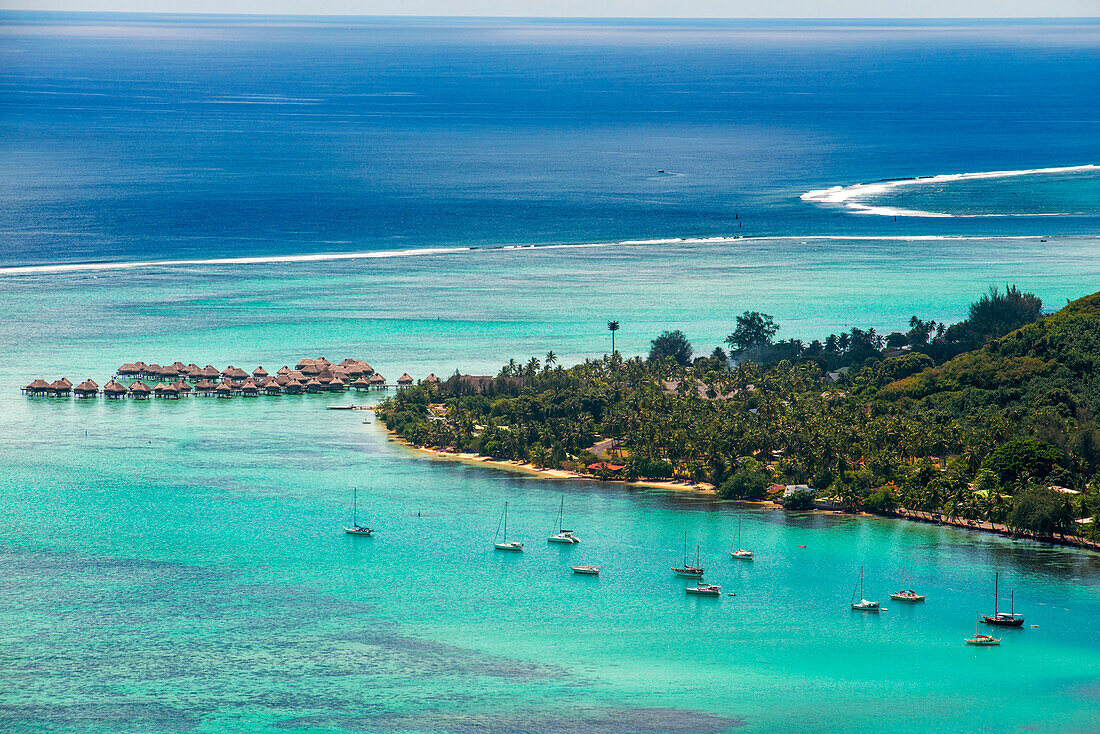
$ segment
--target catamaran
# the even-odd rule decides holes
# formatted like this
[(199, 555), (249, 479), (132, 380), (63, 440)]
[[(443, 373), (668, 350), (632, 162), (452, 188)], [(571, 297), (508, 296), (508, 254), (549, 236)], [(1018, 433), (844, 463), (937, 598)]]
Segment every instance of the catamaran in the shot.
[(999, 571), (995, 576), (995, 595), (994, 613), (991, 615), (982, 615), (982, 622), (996, 626), (1015, 627), (1021, 627), (1024, 622), (1024, 616), (1019, 614), (1014, 613), (1014, 590), (1011, 596), (1010, 613), (998, 612), (999, 594)]
[(698, 566), (699, 560), (699, 548), (697, 545), (697, 553), (695, 563), (696, 565), (692, 566), (687, 563), (687, 535), (685, 532), (684, 541), (684, 561), (682, 567), (673, 567), (671, 570), (678, 576), (688, 578), (701, 578), (704, 573), (704, 568)]
[(738, 527), (737, 549), (730, 552), (733, 558), (743, 560), (753, 560), (753, 551), (741, 548), (741, 521), (739, 517)]
[(860, 570), (859, 593), (859, 602), (854, 601), (855, 590), (853, 590), (853, 600), (850, 605), (853, 610), (878, 612), (880, 609), (879, 602), (866, 600), (863, 595), (863, 566)]
[(494, 546), (496, 550), (513, 551), (523, 551), (523, 544), (516, 541), (509, 541), (507, 537), (507, 523), (508, 503), (505, 501), (503, 516), (503, 540), (500, 542), (495, 542)]
[(699, 581), (695, 587), (686, 587), (685, 592), (690, 595), (721, 596), (721, 586), (709, 584)]
[(344, 526), (344, 531), (348, 534), (369, 536), (373, 534), (373, 529), (366, 527), (360, 525), (357, 520), (357, 487), (353, 491), (353, 522), (352, 527)]
[(997, 646), (1001, 643), (1001, 638), (995, 638), (990, 635), (978, 632), (978, 628), (979, 622), (977, 618), (981, 616), (976, 614), (975, 635), (971, 638), (965, 638), (966, 645), (981, 646)]
[(898, 592), (890, 594), (890, 598), (894, 600), (913, 603), (918, 602), (924, 602), (925, 596), (916, 593), (911, 587), (911, 578), (910, 581), (910, 587), (906, 589), (905, 580), (905, 574), (903, 568), (902, 579), (902, 585)]
[(548, 542), (570, 544), (575, 544), (581, 541), (577, 538), (571, 530), (563, 529), (562, 524), (563, 520), (564, 500), (564, 493), (561, 499), (561, 504), (559, 512), (559, 525), (557, 533), (548, 537)]

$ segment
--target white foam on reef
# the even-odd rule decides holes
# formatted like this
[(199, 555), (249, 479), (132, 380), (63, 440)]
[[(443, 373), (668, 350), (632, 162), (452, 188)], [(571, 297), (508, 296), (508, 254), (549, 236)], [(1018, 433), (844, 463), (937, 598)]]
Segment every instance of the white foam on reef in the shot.
[(89, 263), (64, 263), (45, 265), (0, 267), (0, 276), (58, 275), (127, 270), (204, 266), (220, 266), (362, 260), (430, 255), (452, 255), (503, 252), (519, 252), (566, 249), (602, 248), (622, 246), (685, 245), (704, 245), (740, 242), (789, 241), (892, 241), (902, 242), (989, 240), (1040, 240), (1047, 236), (1029, 235), (956, 236), (952, 235), (773, 235), (769, 236), (732, 236), (667, 238), (589, 243), (574, 243), (426, 248), (369, 252), (340, 252), (282, 255), (194, 259), (103, 262)]
[(1099, 171), (1100, 165), (1086, 165), (1032, 169), (948, 174), (843, 186), (837, 186), (809, 191), (800, 196), (801, 200), (818, 204), (840, 206), (856, 213), (884, 216), (925, 217), (1047, 216), (1064, 216), (1056, 213), (999, 215), (993, 214), (961, 215), (867, 204), (862, 201), (901, 187), (946, 183), (964, 180), (1005, 178), (1041, 174), (1066, 174)]

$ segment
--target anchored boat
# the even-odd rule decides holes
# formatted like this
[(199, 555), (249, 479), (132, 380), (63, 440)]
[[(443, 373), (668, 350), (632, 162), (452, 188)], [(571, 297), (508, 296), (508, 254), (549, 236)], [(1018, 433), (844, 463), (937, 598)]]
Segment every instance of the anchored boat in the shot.
[(523, 548), (523, 544), (516, 541), (509, 541), (507, 535), (507, 523), (508, 503), (505, 501), (503, 516), (503, 538), (501, 542), (494, 542), (495, 550), (512, 551), (522, 552)]
[(996, 626), (1013, 627), (1021, 627), (1025, 621), (1023, 615), (1014, 613), (1014, 591), (1012, 592), (1010, 606), (1010, 613), (998, 612), (999, 594), (999, 571), (995, 576), (995, 596), (994, 613), (991, 615), (986, 615), (982, 616), (981, 621), (987, 624)]
[(686, 587), (685, 592), (690, 595), (717, 596), (721, 596), (721, 586), (709, 584), (699, 581), (695, 587)]
[(600, 567), (590, 566), (570, 566), (570, 567), (574, 574), (583, 575), (598, 575), (600, 571)]
[(561, 506), (559, 512), (559, 517), (558, 532), (548, 537), (548, 542), (567, 544), (575, 544), (581, 541), (577, 538), (571, 530), (563, 529), (562, 525), (563, 521), (564, 499), (564, 493), (561, 499)]
[(753, 551), (741, 548), (741, 521), (739, 517), (738, 524), (737, 550), (731, 550), (731, 556), (736, 559), (743, 560), (753, 560)]
[(699, 560), (699, 548), (697, 545), (697, 554), (694, 566), (687, 563), (687, 535), (685, 532), (684, 541), (684, 561), (682, 567), (673, 567), (671, 570), (678, 576), (688, 578), (701, 578), (704, 573), (704, 568), (698, 566)]
[[(866, 600), (863, 595), (863, 567), (861, 567), (859, 584), (858, 588), (859, 592), (859, 602), (851, 601), (851, 609), (859, 611), (867, 611), (876, 612), (880, 611), (880, 606), (878, 601), (874, 601)], [(855, 591), (853, 591), (853, 598), (854, 600)]]
[(965, 638), (965, 644), (975, 646), (997, 646), (1001, 643), (1001, 638), (995, 638), (990, 635), (978, 632), (979, 622), (977, 618), (981, 615), (976, 615), (975, 633), (972, 638)]
[(357, 487), (353, 491), (353, 522), (352, 527), (344, 526), (345, 533), (354, 535), (369, 536), (373, 534), (373, 529), (366, 527), (360, 525), (357, 520)]
[(902, 584), (900, 590), (889, 595), (892, 600), (912, 603), (925, 601), (925, 596), (916, 593), (911, 587), (911, 578), (910, 581), (910, 586), (907, 590), (904, 580), (905, 576), (903, 569), (902, 578)]

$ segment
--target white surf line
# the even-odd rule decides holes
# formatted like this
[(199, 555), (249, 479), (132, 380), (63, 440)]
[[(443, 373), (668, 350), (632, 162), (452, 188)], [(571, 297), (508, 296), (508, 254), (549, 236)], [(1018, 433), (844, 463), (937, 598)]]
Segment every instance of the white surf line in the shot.
[[(1050, 239), (1047, 235), (992, 235), (988, 236), (962, 235), (773, 235), (769, 236), (696, 237), (629, 240), (595, 243), (573, 243), (432, 248), (370, 252), (342, 252), (224, 258), (103, 262), (97, 263), (68, 263), (45, 265), (0, 267), (0, 277), (27, 275), (57, 275), (104, 271), (130, 270), (146, 268), (323, 262), (332, 261), (408, 257), (423, 255), (442, 255), (568, 249), (601, 248), (623, 246), (718, 244), (741, 242), (787, 241), (913, 241), (1028, 240)], [(1065, 235), (1061, 239), (1079, 238), (1084, 235)]]
[(845, 186), (837, 186), (809, 191), (800, 196), (801, 200), (818, 204), (842, 206), (857, 213), (885, 216), (924, 217), (976, 217), (1065, 216), (1061, 214), (1044, 213), (955, 215), (946, 213), (863, 204), (856, 200), (882, 194), (892, 189), (908, 186), (945, 183), (963, 180), (1004, 178), (1043, 174), (1061, 174), (1100, 171), (1100, 166), (1092, 164), (1086, 165), (1016, 170), (947, 174)]

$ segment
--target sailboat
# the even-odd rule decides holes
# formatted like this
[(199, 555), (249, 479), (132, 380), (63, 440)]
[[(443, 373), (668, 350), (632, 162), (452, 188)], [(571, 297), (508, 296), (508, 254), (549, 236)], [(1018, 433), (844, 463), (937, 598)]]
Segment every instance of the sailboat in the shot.
[(548, 537), (548, 542), (570, 544), (575, 544), (581, 541), (576, 537), (571, 530), (563, 529), (562, 525), (563, 521), (564, 499), (564, 493), (561, 499), (561, 506), (559, 512), (559, 525), (557, 533)]
[(911, 587), (911, 579), (910, 582), (910, 588), (906, 589), (904, 578), (905, 578), (904, 568), (902, 576), (902, 583), (901, 588), (897, 592), (890, 594), (890, 598), (894, 600), (913, 603), (918, 602), (923, 602), (925, 597), (916, 593)]
[(671, 569), (677, 576), (689, 578), (701, 578), (704, 573), (704, 568), (698, 566), (699, 560), (699, 548), (697, 545), (697, 553), (694, 566), (687, 564), (687, 535), (685, 532), (684, 541), (684, 561), (682, 567), (674, 567)]
[(990, 635), (978, 632), (979, 618), (981, 614), (976, 614), (975, 635), (971, 638), (965, 638), (966, 645), (981, 646), (996, 646), (1000, 644), (1001, 640)]
[(353, 488), (353, 522), (352, 527), (344, 526), (344, 531), (348, 534), (369, 536), (373, 534), (373, 529), (359, 525), (357, 518), (357, 488)]
[(1024, 622), (1024, 616), (1019, 614), (1014, 613), (1014, 590), (1012, 593), (1011, 600), (1010, 613), (998, 612), (999, 596), (999, 571), (995, 576), (995, 596), (994, 613), (991, 615), (982, 615), (982, 622), (996, 626), (1015, 627), (1021, 627)]
[(731, 550), (731, 556), (736, 559), (745, 560), (753, 560), (753, 551), (741, 548), (741, 521), (739, 517), (738, 528), (737, 550)]
[[(863, 595), (863, 566), (860, 570), (859, 593), (859, 602), (851, 601), (851, 607), (853, 610), (878, 612), (880, 609), (879, 602), (866, 600)], [(855, 592), (853, 590), (853, 600)]]
[(502, 542), (494, 542), (495, 549), (509, 551), (523, 551), (523, 544), (516, 541), (509, 541), (507, 537), (507, 523), (508, 503), (505, 501), (503, 516), (503, 538)]

